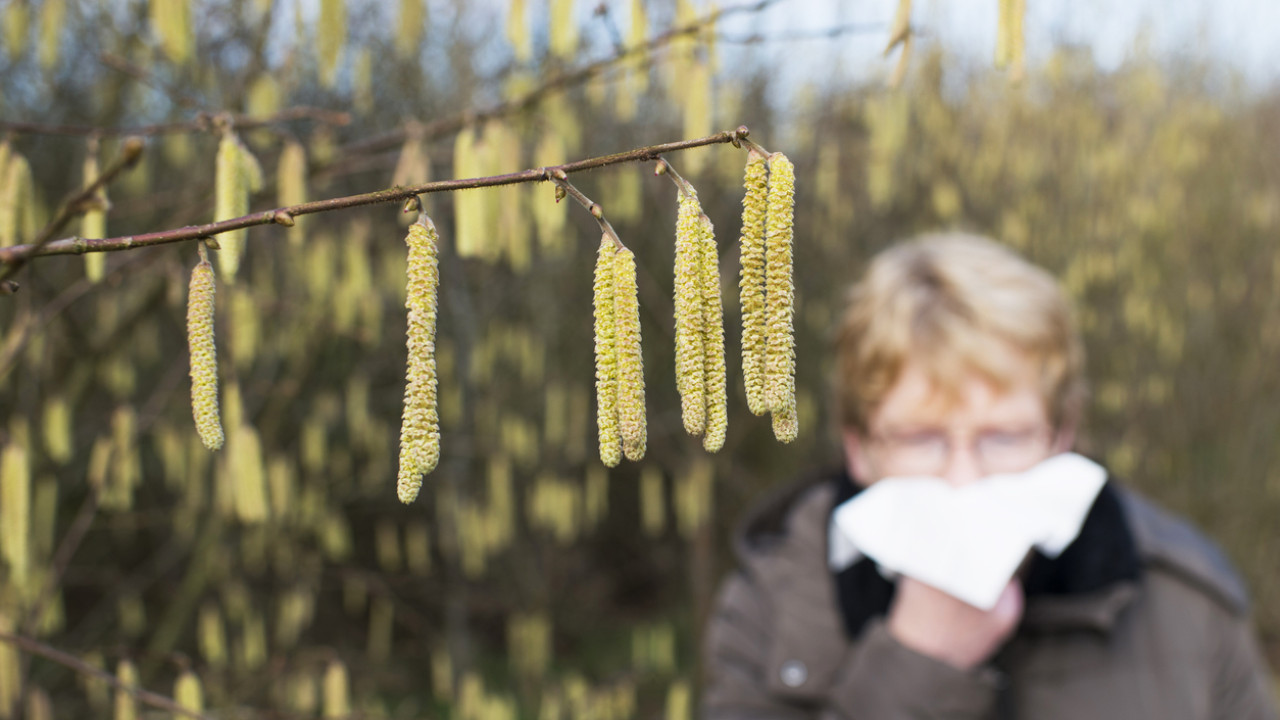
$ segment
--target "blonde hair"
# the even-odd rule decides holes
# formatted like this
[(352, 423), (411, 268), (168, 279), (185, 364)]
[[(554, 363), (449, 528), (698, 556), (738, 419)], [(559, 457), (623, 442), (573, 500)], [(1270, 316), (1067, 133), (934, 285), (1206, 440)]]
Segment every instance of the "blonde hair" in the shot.
[(875, 256), (864, 278), (851, 289), (836, 335), (835, 381), (840, 424), (849, 429), (866, 432), (869, 417), (893, 386), (908, 359), (920, 363), (943, 394), (955, 390), (965, 373), (975, 373), (1002, 390), (1008, 387), (1013, 363), (1028, 357), (1038, 365), (1042, 395), (1054, 425), (1059, 429), (1077, 421), (1085, 392), (1083, 348), (1067, 298), (1054, 278), (1007, 248), (983, 237), (962, 234), (929, 235), (893, 247)]

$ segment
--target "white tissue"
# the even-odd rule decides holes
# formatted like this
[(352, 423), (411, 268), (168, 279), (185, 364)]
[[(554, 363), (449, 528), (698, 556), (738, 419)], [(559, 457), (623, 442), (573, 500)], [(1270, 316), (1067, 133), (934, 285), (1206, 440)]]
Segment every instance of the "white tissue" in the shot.
[(836, 509), (831, 521), (829, 563), (835, 572), (846, 568), (863, 555), (873, 559), (884, 577), (910, 576), (980, 609), (991, 610), (1031, 547), (1054, 559), (1075, 539), (1107, 475), (1101, 466), (1079, 455), (1067, 452), (1044, 461), (1022, 473), (994, 475), (962, 487), (953, 487), (943, 479), (927, 477), (898, 477), (881, 479)]

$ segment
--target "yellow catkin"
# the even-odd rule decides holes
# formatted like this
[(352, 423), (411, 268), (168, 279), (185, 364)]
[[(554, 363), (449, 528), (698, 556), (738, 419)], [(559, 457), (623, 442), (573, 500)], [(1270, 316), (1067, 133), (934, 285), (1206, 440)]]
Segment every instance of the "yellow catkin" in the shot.
[(617, 396), (619, 427), (624, 455), (630, 460), (637, 461), (643, 458), (646, 448), (647, 436), (645, 406), (645, 393), (638, 305), (637, 274), (634, 254), (624, 246), (614, 254), (613, 263), (615, 342), (618, 381)]
[(189, 288), (187, 323), (190, 360), (191, 393), (193, 414), (197, 431), (204, 445), (211, 450), (221, 449), (224, 441), (224, 436), (219, 415), (217, 365), (214, 329), (215, 283), (212, 266), (203, 257), (193, 270)]
[(682, 679), (672, 683), (668, 690), (666, 701), (666, 710), (665, 719), (670, 720), (690, 720), (690, 691), (687, 681)]
[(666, 523), (666, 509), (663, 477), (660, 468), (647, 464), (641, 472), (640, 483), (640, 503), (642, 526), (646, 535), (650, 537), (658, 537), (664, 532)]
[(424, 35), (427, 18), (427, 12), (425, 0), (400, 0), (399, 17), (396, 30), (395, 49), (398, 56), (402, 59), (411, 60), (416, 58)]
[(884, 52), (887, 56), (899, 43), (903, 42), (908, 38), (910, 31), (910, 21), (912, 0), (900, 0), (889, 33), (889, 39)]
[(774, 410), (772, 416), (772, 426), (775, 438), (784, 443), (789, 443), (795, 440), (798, 435), (799, 421), (796, 407), (794, 404), (780, 410)]
[[(455, 248), (459, 257), (477, 257), (483, 255), (487, 239), (483, 237), (485, 224), (482, 190), (470, 190), (453, 194), (455, 214)], [(482, 160), (478, 139), (474, 127), (466, 127), (459, 132), (455, 139), (453, 151), (453, 171), (455, 176), (460, 178), (482, 175)]]
[(189, 0), (171, 0), (164, 2), (149, 2), (150, 19), (153, 31), (159, 35), (161, 49), (175, 65), (184, 65), (191, 59), (194, 42), (193, 27)]
[(348, 676), (346, 668), (340, 660), (332, 660), (327, 666), (323, 682), (323, 718), (345, 718), (351, 714), (348, 686)]
[[(242, 216), (248, 213), (249, 190), (242, 153), (242, 146), (233, 133), (227, 132), (221, 138), (217, 153), (215, 179), (215, 222)], [(219, 270), (225, 282), (233, 282), (238, 271), (247, 229), (240, 229), (223, 233), (217, 236), (219, 247), (217, 254)]]
[(7, 568), (9, 581), (20, 588), (26, 583), (30, 566), (29, 533), (31, 484), (29, 463), (25, 438), (15, 437), (0, 454), (0, 551)]
[[(295, 140), (289, 140), (282, 147), (278, 165), (278, 205), (283, 206), (290, 206), (307, 202), (309, 196), (307, 186), (307, 158), (304, 146)], [(294, 225), (286, 229), (290, 244), (300, 245), (305, 237), (305, 228), (309, 221), (309, 216), (300, 215), (293, 218)]]
[(1011, 51), (1011, 33), (1013, 21), (1014, 0), (998, 0), (998, 19), (994, 63), (997, 68), (1006, 68), (1009, 62)]
[(353, 105), (361, 115), (368, 115), (374, 110), (374, 70), (372, 52), (368, 47), (362, 47), (357, 52), (351, 73), (352, 83)]
[(578, 30), (574, 13), (574, 0), (550, 0), (549, 49), (552, 55), (567, 60), (572, 60), (575, 56), (578, 44)]
[(15, 152), (11, 152), (3, 175), (0, 179), (0, 247), (17, 243), (33, 234), (34, 218), (33, 206), (34, 182), (30, 164), (24, 156)]
[(683, 423), (688, 434), (701, 437), (706, 427), (706, 409), (704, 387), (704, 343), (702, 277), (701, 267), (703, 256), (699, 244), (701, 210), (696, 195), (681, 194), (677, 217), (674, 291), (676, 385), (681, 398)]
[(60, 41), (62, 31), (66, 25), (65, 20), (66, 0), (45, 0), (41, 5), (40, 26), (40, 40), (38, 46), (38, 56), (41, 67), (46, 71), (51, 70), (57, 65), (60, 54)]
[(406, 239), (409, 250), (406, 290), (408, 360), (402, 421), (397, 494), (402, 503), (410, 503), (417, 497), (424, 474), (433, 471), (439, 461), (440, 444), (435, 357), (435, 337), (437, 316), (438, 270), (438, 236), (435, 226), (425, 214), (421, 214), (418, 221), (410, 226)]
[(3, 19), (5, 44), (7, 48), (10, 63), (16, 63), (25, 52), (28, 39), (30, 24), (30, 8), (26, 2), (15, 1), (7, 4)]
[(321, 0), (317, 32), (316, 48), (321, 81), (326, 88), (333, 88), (336, 84), (340, 58), (347, 40), (347, 16), (345, 0)]
[(704, 214), (699, 217), (699, 242), (702, 252), (702, 302), (704, 333), (704, 393), (706, 412), (706, 429), (703, 438), (704, 449), (710, 452), (716, 452), (723, 447), (727, 432), (727, 379), (718, 249), (714, 236), (714, 228), (709, 218)]
[(58, 464), (62, 464), (68, 461), (72, 456), (73, 446), (71, 412), (67, 400), (62, 396), (53, 396), (45, 403), (43, 414), (43, 430), (45, 446), (50, 457)]
[[(7, 642), (0, 642), (0, 713), (7, 713), (9, 709), (14, 707), (22, 695), (21, 680), (21, 666), (17, 645)], [(8, 615), (8, 611), (0, 608), (0, 632), (7, 634), (13, 633), (16, 629), (14, 625), (14, 619)]]
[(510, 0), (507, 17), (506, 28), (506, 37), (513, 50), (517, 62), (525, 63), (531, 60), (533, 54), (532, 37), (528, 30), (527, 19), (527, 9), (525, 0)]
[(913, 45), (913, 35), (908, 34), (903, 43), (902, 50), (894, 69), (890, 77), (887, 82), (887, 87), (894, 89), (900, 87), (905, 77), (912, 53)]
[(236, 517), (243, 523), (257, 523), (266, 520), (269, 515), (266, 481), (261, 442), (256, 431), (250, 425), (242, 425), (234, 430), (235, 434), (231, 449), (231, 459), (234, 472), (234, 505)]
[[(709, 60), (699, 59), (689, 63), (682, 80), (686, 87), (682, 108), (684, 137), (691, 138), (701, 137), (712, 134), (713, 128), (713, 103), (712, 72)], [(701, 173), (711, 153), (704, 152), (691, 152), (684, 157), (682, 168), (686, 173), (695, 176)]]
[(1012, 79), (1017, 80), (1022, 79), (1024, 72), (1025, 36), (1024, 25), (1026, 10), (1026, 0), (1012, 0), (1013, 7), (1011, 13), (1008, 34), (1009, 58)]
[(121, 660), (117, 667), (116, 675), (122, 686), (115, 689), (114, 708), (113, 720), (136, 720), (138, 713), (137, 700), (124, 688), (136, 689), (140, 683), (136, 666), (130, 660)]
[(775, 153), (769, 157), (769, 172), (766, 229), (766, 315), (767, 329), (765, 402), (771, 412), (777, 412), (795, 404), (795, 358), (793, 325), (794, 305), (794, 291), (792, 275), (793, 248), (794, 165), (781, 153)]
[(743, 373), (748, 408), (754, 415), (763, 415), (768, 409), (764, 399), (766, 331), (765, 296), (765, 220), (767, 209), (767, 172), (765, 156), (752, 150), (749, 154), (745, 175), (740, 248), (741, 269), (739, 287), (742, 321), (742, 351)]
[[(95, 193), (95, 200), (98, 206), (86, 211), (83, 216), (81, 226), (81, 236), (85, 238), (103, 238), (107, 236), (106, 219), (106, 211), (107, 199), (105, 189), (101, 188)], [(99, 282), (105, 274), (106, 253), (86, 253), (84, 257), (86, 276), (93, 283)], [(87, 186), (96, 180), (100, 173), (96, 141), (90, 147), (85, 159), (83, 174), (83, 186)]]
[(197, 675), (190, 670), (184, 670), (175, 681), (174, 692), (174, 701), (180, 708), (196, 713), (202, 713), (204, 709), (203, 694), (201, 683)]
[(618, 363), (616, 341), (615, 303), (614, 294), (616, 265), (614, 261), (617, 249), (608, 237), (604, 235), (601, 239), (594, 275), (593, 292), (598, 441), (601, 461), (608, 467), (615, 467), (621, 459), (622, 449), (618, 415)]

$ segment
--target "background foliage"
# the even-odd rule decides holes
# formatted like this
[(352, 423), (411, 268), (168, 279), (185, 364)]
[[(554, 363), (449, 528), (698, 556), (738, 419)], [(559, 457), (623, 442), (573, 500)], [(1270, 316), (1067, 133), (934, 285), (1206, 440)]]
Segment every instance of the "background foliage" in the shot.
[[(186, 25), (139, 1), (9, 0), (0, 63), (0, 119), (117, 128), (232, 111), (262, 118), (299, 105), (351, 112), (346, 126), (303, 117), (244, 132), (268, 177), (252, 208), (277, 207), (276, 164), (288, 139), (307, 148), (312, 199), (434, 179), (519, 170), (748, 124), (755, 140), (797, 162), (796, 263), (801, 439), (789, 447), (773, 442), (768, 420), (747, 413), (738, 369), (736, 236), (745, 152), (724, 145), (668, 158), (696, 187), (719, 232), (731, 385), (728, 444), (713, 457), (682, 431), (672, 372), (672, 246), (676, 190), (649, 167), (617, 166), (575, 178), (637, 254), (649, 420), (649, 457), (606, 473), (594, 453), (590, 289), (597, 225), (586, 213), (554, 204), (548, 184), (429, 196), (426, 209), (443, 232), (439, 359), (443, 454), (416, 505), (400, 506), (393, 491), (404, 368), (404, 222), (397, 206), (377, 206), (307, 217), (300, 232), (254, 227), (239, 282), (219, 285), (217, 318), (227, 449), (212, 455), (199, 444), (190, 417), (184, 320), (193, 245), (109, 254), (105, 280), (91, 284), (80, 257), (37, 258), (21, 276), (21, 292), (0, 299), (0, 440), (6, 463), (0, 505), (0, 630), (20, 630), (112, 671), (136, 664), (141, 685), (166, 694), (187, 667), (202, 679), (206, 705), (224, 716), (302, 717), (353, 712), (375, 717), (620, 717), (680, 714), (696, 688), (699, 627), (729, 556), (731, 526), (765, 489), (836, 461), (826, 402), (827, 335), (846, 287), (878, 248), (921, 231), (957, 227), (999, 237), (1056, 273), (1079, 303), (1094, 393), (1081, 446), (1126, 479), (1218, 537), (1249, 579), (1262, 636), (1273, 651), (1280, 636), (1280, 458), (1278, 454), (1280, 282), (1280, 105), (1274, 92), (1249, 91), (1222, 68), (1142, 57), (1105, 73), (1084, 52), (1064, 47), (1013, 84), (1007, 74), (919, 47), (903, 86), (812, 87), (780, 105), (770, 67), (722, 67), (714, 25), (610, 65), (586, 82), (570, 82), (513, 112), (479, 116), (611, 51), (601, 37), (632, 44), (705, 12), (684, 2), (612, 3), (604, 17), (570, 16), (567, 1), (487, 6), (445, 1), (191, 2)], [(216, 135), (191, 132), (152, 136), (143, 163), (110, 189), (112, 236), (210, 220)], [(106, 686), (0, 647), (0, 698), (78, 716), (114, 707)], [(10, 142), (33, 166), (39, 225), (56, 200), (80, 184), (86, 137), (11, 132)], [(451, 239), (478, 236), (484, 258), (460, 258)], [(455, 157), (457, 128), (478, 137), (479, 150)], [(103, 135), (104, 159), (119, 140)]]

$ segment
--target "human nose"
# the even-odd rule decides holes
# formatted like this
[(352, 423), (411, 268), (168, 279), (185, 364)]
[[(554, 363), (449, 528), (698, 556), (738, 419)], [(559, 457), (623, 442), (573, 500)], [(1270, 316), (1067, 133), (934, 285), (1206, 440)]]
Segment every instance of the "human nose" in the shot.
[(947, 458), (947, 466), (942, 476), (952, 487), (961, 487), (979, 481), (982, 476), (979, 459), (976, 451), (971, 442), (958, 443), (952, 442)]

